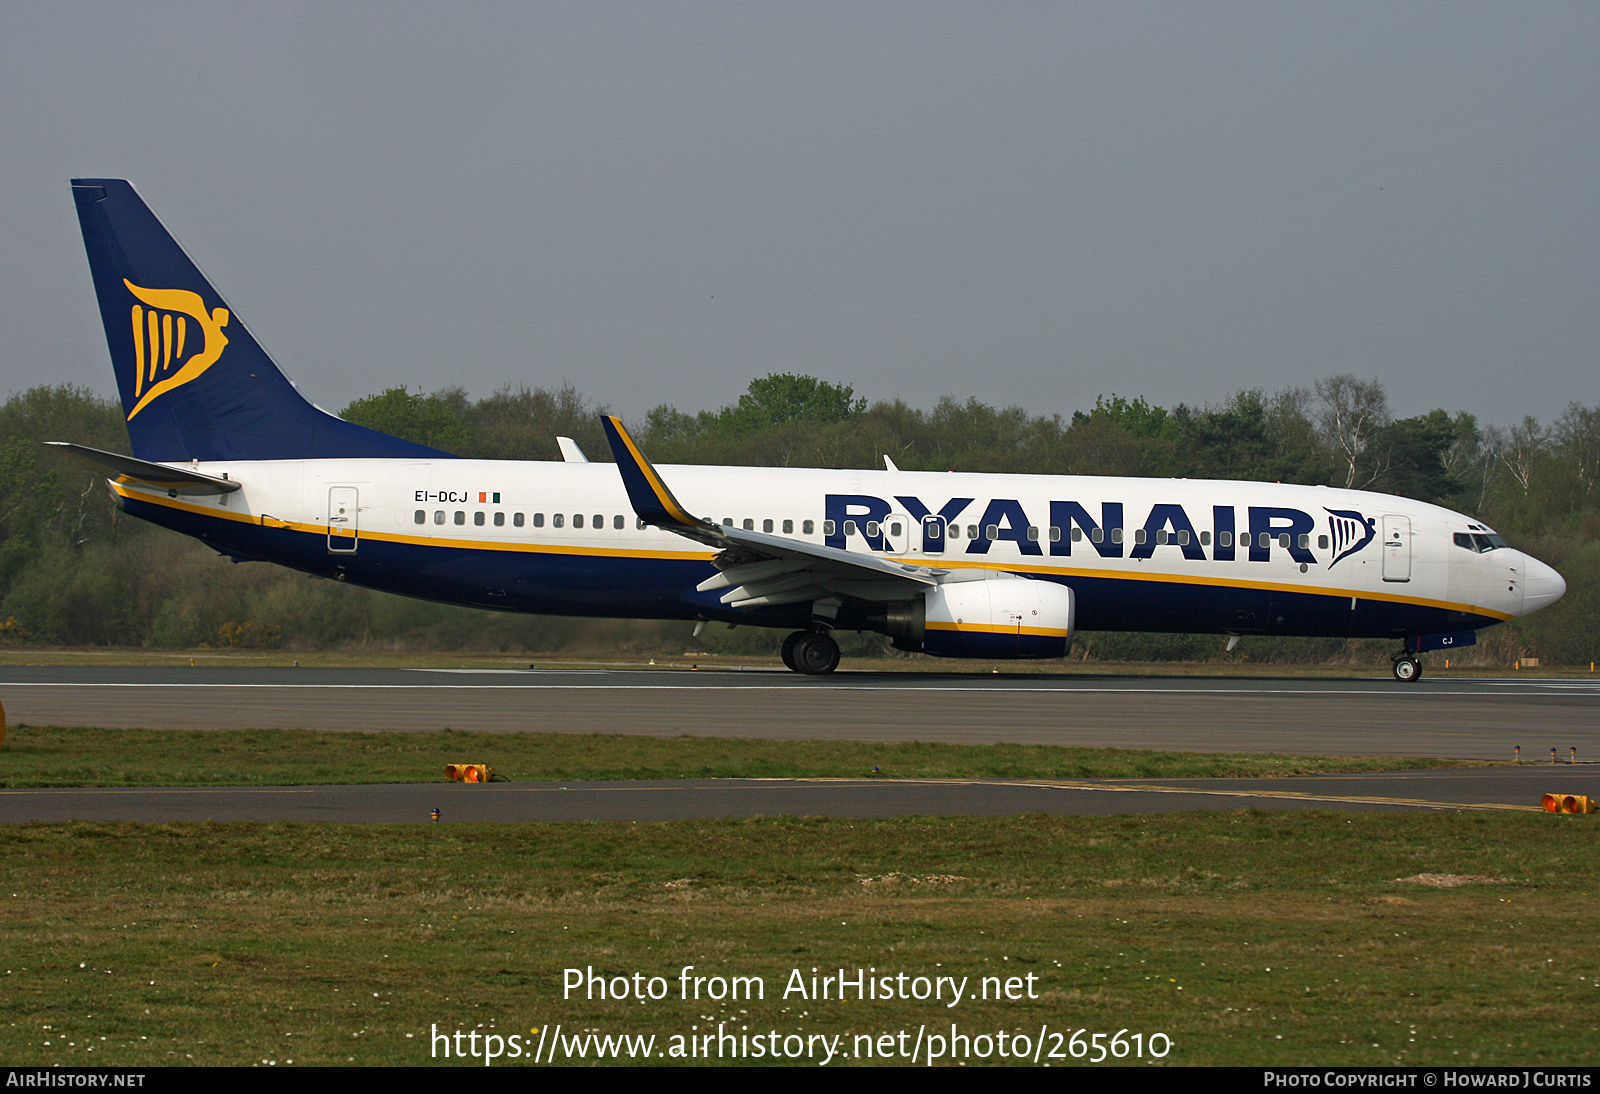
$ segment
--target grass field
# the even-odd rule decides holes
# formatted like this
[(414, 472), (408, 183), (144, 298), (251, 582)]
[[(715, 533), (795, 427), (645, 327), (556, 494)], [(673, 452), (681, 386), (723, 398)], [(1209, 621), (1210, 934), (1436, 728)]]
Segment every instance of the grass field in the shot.
[[(1488, 814), (1338, 815), (1245, 812), (1109, 818), (770, 819), (643, 824), (370, 827), (314, 825), (0, 825), (0, 1058), (11, 1064), (431, 1064), (435, 1030), (524, 1038), (627, 1033), (656, 1036), (650, 1062), (704, 1034), (840, 1037), (838, 1052), (912, 1048), (918, 1033), (988, 1035), (966, 1046), (973, 1059), (1019, 1033), (1069, 1065), (1073, 1032), (1140, 1035), (1144, 1064), (1596, 1064), (1600, 939), (1591, 931), (1599, 860), (1592, 818)], [(812, 972), (970, 978), (962, 1003), (784, 997), (796, 969), (808, 987)], [(614, 977), (661, 977), (661, 1001), (562, 999), (565, 968)], [(680, 969), (698, 976), (761, 978), (761, 999), (681, 999)], [(1024, 998), (974, 1000), (984, 976)], [(1443, 889), (1413, 880), (1422, 874), (1479, 879)]]
[[(936, 1046), (942, 1063), (1082, 1063), (1123, 1048), (1105, 1064), (1596, 1065), (1600, 942), (1591, 928), (1600, 872), (1593, 817), (1487, 813), (1333, 814), (1241, 811), (1153, 817), (904, 818), (878, 821), (784, 818), (649, 824), (343, 826), (310, 824), (0, 825), (0, 1059), (11, 1065), (481, 1064), (487, 1046), (509, 1067), (559, 1054), (633, 1048), (636, 1063), (719, 1062), (804, 1063), (924, 1062)], [(0, 758), (3, 785), (203, 785), (436, 780), (446, 760), (486, 760), (518, 780), (743, 775), (997, 776), (1043, 778), (1284, 774), (1421, 766), (1415, 761), (963, 746), (479, 734), (194, 733), (12, 726)], [(937, 999), (811, 997), (812, 980), (841, 972), (911, 989), (947, 976), (964, 986), (960, 1003)], [(563, 996), (567, 969), (645, 991), (646, 1000)], [(763, 987), (760, 998), (711, 998), (736, 976)]]
[(1033, 778), (1037, 779), (1247, 777), (1472, 765), (1456, 761), (1387, 758), (1309, 757), (1262, 754), (1199, 754), (998, 744), (872, 743), (606, 735), (469, 733), (460, 731), (364, 733), (269, 730), (243, 731), (177, 731), (21, 726), (12, 727), (0, 752), (0, 787), (353, 784), (442, 781), (446, 762), (485, 762), (513, 781), (743, 777), (863, 777), (873, 773), (900, 778)]

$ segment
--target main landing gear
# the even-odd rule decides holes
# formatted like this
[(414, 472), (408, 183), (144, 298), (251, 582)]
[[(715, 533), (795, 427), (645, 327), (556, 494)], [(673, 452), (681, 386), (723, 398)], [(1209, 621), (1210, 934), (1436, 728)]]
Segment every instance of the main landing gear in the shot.
[(833, 672), (839, 663), (840, 652), (837, 644), (826, 631), (799, 631), (786, 636), (780, 652), (784, 663), (790, 670), (809, 675), (825, 675)]
[(1422, 670), (1420, 662), (1414, 655), (1407, 651), (1395, 656), (1392, 665), (1392, 671), (1396, 680), (1405, 683), (1414, 682), (1422, 677)]

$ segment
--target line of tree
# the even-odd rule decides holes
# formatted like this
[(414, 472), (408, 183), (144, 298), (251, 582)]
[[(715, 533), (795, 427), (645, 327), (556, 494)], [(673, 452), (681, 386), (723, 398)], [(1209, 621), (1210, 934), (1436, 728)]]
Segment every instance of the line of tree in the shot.
[[(1157, 407), (1140, 398), (1112, 394), (1066, 416), (945, 397), (926, 410), (897, 400), (868, 403), (847, 386), (805, 376), (772, 375), (754, 380), (736, 402), (713, 411), (658, 406), (631, 427), (655, 462), (875, 468), (887, 454), (901, 469), (1262, 480), (1375, 490), (1431, 502), (1473, 515), (1564, 573), (1570, 592), (1557, 606), (1490, 633), (1478, 656), (1500, 660), (1530, 653), (1564, 665), (1600, 659), (1600, 408), (1573, 404), (1548, 424), (1531, 417), (1511, 426), (1482, 425), (1470, 414), (1439, 409), (1409, 418), (1393, 418), (1382, 384), (1345, 375), (1275, 392), (1247, 388), (1208, 406)], [(119, 514), (99, 477), (38, 443), (61, 439), (126, 453), (127, 437), (118, 405), (82, 388), (45, 386), (14, 394), (0, 409), (0, 643), (56, 645), (370, 647), (531, 652), (578, 648), (668, 651), (691, 645), (679, 626), (502, 616), (417, 602), (311, 579), (275, 567), (230, 565), (195, 542)], [(598, 406), (569, 384), (553, 389), (508, 386), (477, 400), (459, 387), (422, 394), (398, 386), (352, 402), (340, 414), (349, 420), (468, 457), (517, 460), (559, 460), (556, 436), (572, 436), (593, 460), (609, 458)], [(1211, 636), (1084, 635), (1079, 656), (1195, 659), (1221, 656), (1221, 641)], [(1379, 658), (1387, 645), (1263, 638), (1248, 644), (1255, 659)], [(770, 636), (744, 629), (732, 636), (712, 628), (699, 646), (764, 649)], [(867, 638), (855, 652), (879, 648)]]

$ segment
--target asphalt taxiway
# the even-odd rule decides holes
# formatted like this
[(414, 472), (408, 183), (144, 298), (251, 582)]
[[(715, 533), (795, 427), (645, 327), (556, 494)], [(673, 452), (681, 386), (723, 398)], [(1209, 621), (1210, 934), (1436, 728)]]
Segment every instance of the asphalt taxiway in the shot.
[(311, 821), (353, 823), (429, 823), (436, 808), (443, 823), (619, 821), (650, 822), (698, 818), (790, 815), (862, 818), (920, 815), (990, 816), (1029, 813), (1086, 815), (1153, 814), (1200, 809), (1312, 809), (1346, 811), (1487, 810), (1537, 811), (1542, 793), (1583, 794), (1600, 799), (1600, 766), (1528, 765), (1518, 768), (1481, 768), (1274, 779), (1082, 780), (1063, 782), (1038, 780), (868, 779), (804, 780), (693, 779), (614, 782), (365, 785), (361, 786), (34, 789), (0, 790), (0, 819), (8, 823), (87, 821)]

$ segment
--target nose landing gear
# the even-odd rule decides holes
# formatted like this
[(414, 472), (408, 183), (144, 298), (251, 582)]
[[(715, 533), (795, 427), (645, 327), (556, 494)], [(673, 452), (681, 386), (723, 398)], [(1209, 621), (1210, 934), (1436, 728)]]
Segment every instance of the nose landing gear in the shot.
[(1405, 683), (1414, 682), (1422, 677), (1422, 670), (1420, 661), (1408, 651), (1395, 656), (1392, 663), (1392, 672), (1396, 680)]

